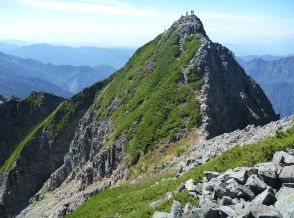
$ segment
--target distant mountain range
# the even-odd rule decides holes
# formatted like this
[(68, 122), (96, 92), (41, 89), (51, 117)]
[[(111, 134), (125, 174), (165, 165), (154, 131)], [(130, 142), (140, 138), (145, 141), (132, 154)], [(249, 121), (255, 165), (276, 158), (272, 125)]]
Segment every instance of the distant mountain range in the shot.
[(53, 93), (59, 96), (69, 97), (86, 87), (91, 85), (97, 81), (104, 79), (116, 70), (114, 67), (103, 65), (95, 67), (83, 66), (78, 67), (66, 65), (57, 66), (50, 64), (46, 64), (30, 59), (25, 59), (10, 55), (5, 54), (0, 52), (0, 94), (7, 96), (14, 95), (21, 98), (28, 96), (31, 91), (35, 91)]
[(283, 116), (292, 115), (294, 112), (294, 56), (289, 57), (271, 60), (264, 60), (263, 58), (259, 58), (247, 61), (239, 59), (239, 63), (243, 66), (246, 72), (251, 76), (260, 84), (269, 98), (273, 105), (275, 110)]
[(41, 62), (45, 64), (49, 63), (57, 65), (67, 65), (78, 66), (85, 65), (92, 66), (105, 65), (109, 65), (118, 68), (122, 67), (128, 60), (134, 52), (136, 48), (103, 48), (83, 46), (81, 47), (58, 46), (47, 44), (18, 45), (10, 43), (2, 42), (0, 40), (0, 51), (8, 54), (13, 55), (24, 58), (30, 58)]

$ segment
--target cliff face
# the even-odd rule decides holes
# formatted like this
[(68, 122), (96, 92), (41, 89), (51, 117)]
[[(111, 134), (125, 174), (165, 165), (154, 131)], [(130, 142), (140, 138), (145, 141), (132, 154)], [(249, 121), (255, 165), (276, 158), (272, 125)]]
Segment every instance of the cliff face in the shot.
[(64, 99), (56, 96), (45, 93), (38, 93), (34, 92), (26, 99), (21, 101), (13, 100), (6, 101), (2, 104), (0, 104), (0, 120), (1, 118), (0, 127), (0, 167), (13, 151), (23, 138), (31, 132), (33, 128), (48, 116)]
[[(61, 107), (32, 135), (36, 136), (31, 141), (27, 142), (13, 163), (1, 175), (0, 180), (1, 190), (0, 194), (1, 214), (4, 209), (7, 216), (18, 213), (20, 209), (25, 207), (23, 203), (28, 204), (29, 198), (33, 196), (35, 203), (23, 210), (20, 216), (37, 217), (42, 210), (42, 216), (60, 217), (70, 212), (95, 193), (99, 192), (123, 179), (126, 175), (128, 166), (135, 164), (145, 154), (156, 146), (161, 147), (186, 137), (187, 133), (196, 128), (202, 130), (204, 134), (210, 137), (244, 127), (249, 124), (262, 125), (278, 118), (263, 92), (244, 72), (234, 59), (230, 51), (218, 44), (212, 43), (207, 36), (200, 20), (194, 15), (179, 18), (170, 29), (139, 49), (125, 66), (106, 82), (96, 87), (91, 87), (91, 95), (80, 94), (74, 97), (80, 102), (87, 101), (82, 107), (77, 107), (69, 114), (62, 114), (75, 103), (75, 99), (66, 102), (67, 106)], [(31, 169), (41, 171), (39, 164), (32, 164), (32, 160), (36, 159), (42, 162), (47, 154), (46, 167), (42, 165), (42, 177), (32, 176)], [(26, 178), (26, 194), (21, 196), (22, 200), (16, 195), (24, 190), (24, 186), (17, 182), (29, 176), (32, 187)], [(32, 152), (45, 147), (49, 149), (42, 153)], [(16, 175), (16, 179), (8, 179), (11, 175)], [(68, 125), (72, 126), (69, 131)]]
[(69, 146), (79, 121), (91, 104), (96, 93), (105, 83), (101, 82), (87, 89), (70, 99), (64, 102), (44, 120), (29, 134), (19, 143), (14, 151), (2, 166), (0, 176), (0, 217), (15, 217), (23, 208), (27, 206), (31, 197), (38, 191), (53, 172), (63, 164), (64, 156), (68, 152)]
[(196, 61), (198, 67), (197, 72), (203, 75), (205, 83), (201, 91), (203, 96), (202, 107), (203, 127), (210, 137), (216, 136), (225, 132), (230, 132), (237, 129), (244, 129), (248, 124), (263, 125), (279, 118), (274, 111), (271, 104), (262, 90), (259, 85), (246, 75), (244, 71), (236, 61), (232, 53), (226, 48), (216, 43), (209, 42), (202, 45), (198, 52)]

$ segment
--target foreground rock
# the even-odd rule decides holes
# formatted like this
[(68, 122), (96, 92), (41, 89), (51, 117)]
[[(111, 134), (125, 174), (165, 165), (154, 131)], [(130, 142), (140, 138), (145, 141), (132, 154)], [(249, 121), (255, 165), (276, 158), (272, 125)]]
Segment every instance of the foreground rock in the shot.
[[(226, 172), (219, 174), (215, 172), (204, 172), (205, 176), (202, 183), (196, 183), (190, 178), (180, 190), (187, 190), (191, 196), (199, 200), (199, 204), (194, 206), (189, 203), (183, 208), (179, 202), (174, 201), (172, 209), (170, 213), (164, 213), (156, 212), (153, 217), (160, 218), (168, 217), (175, 218), (190, 218), (238, 217), (249, 218), (254, 217), (259, 218), (263, 217), (270, 218), (283, 218), (294, 217), (294, 182), (293, 178), (294, 170), (294, 162), (292, 166), (293, 150), (288, 148), (288, 150), (275, 153), (272, 162), (260, 163), (251, 168), (247, 167), (243, 167), (227, 170)], [(196, 188), (201, 187), (200, 191)]]

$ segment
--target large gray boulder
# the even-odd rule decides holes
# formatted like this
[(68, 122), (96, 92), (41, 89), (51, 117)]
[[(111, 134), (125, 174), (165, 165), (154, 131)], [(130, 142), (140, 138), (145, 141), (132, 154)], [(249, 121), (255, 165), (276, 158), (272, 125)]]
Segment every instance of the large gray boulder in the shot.
[(261, 179), (260, 180), (256, 174), (251, 175), (249, 178), (248, 178), (246, 183), (245, 186), (246, 187), (252, 190), (255, 194), (259, 193), (263, 191), (267, 188), (267, 186)]
[(245, 184), (247, 180), (250, 175), (254, 174), (254, 170), (252, 168), (246, 167), (239, 167), (232, 170), (232, 168), (224, 173), (227, 174), (229, 178), (231, 178), (235, 179), (238, 183), (243, 184)]
[(257, 170), (259, 176), (262, 178), (264, 182), (272, 187), (276, 188), (280, 185), (278, 185), (279, 181), (278, 176), (280, 172), (282, 167), (280, 165), (273, 162), (267, 162), (263, 163), (260, 163), (258, 164), (253, 168)]
[(254, 197), (254, 193), (249, 189), (242, 185), (238, 184), (231, 183), (226, 187), (226, 191), (229, 196), (233, 198), (242, 198), (246, 200), (252, 200)]
[(294, 156), (289, 154), (290, 153), (287, 153), (283, 151), (279, 151), (274, 154), (273, 159), (272, 161), (279, 164), (294, 165)]
[(226, 217), (233, 217), (237, 215), (237, 212), (236, 214), (235, 210), (228, 206), (221, 206), (220, 205), (219, 210), (221, 214), (222, 215)]
[(260, 218), (281, 218), (283, 217), (275, 207), (271, 205), (272, 206), (268, 206), (260, 204), (250, 204), (249, 207), (250, 212), (249, 216), (251, 217)]
[(190, 192), (195, 192), (196, 185), (195, 184), (193, 180), (194, 179), (190, 179), (186, 181), (185, 184), (185, 189)]
[(173, 218), (182, 218), (184, 214), (183, 211), (182, 207), (180, 202), (176, 201), (173, 201), (173, 204), (171, 210), (171, 214)]
[(275, 203), (276, 199), (274, 191), (272, 188), (269, 188), (267, 189), (257, 196), (252, 200), (252, 203), (257, 204), (269, 205), (273, 205)]
[(173, 218), (171, 214), (169, 213), (164, 212), (160, 212), (156, 211), (153, 215), (153, 218)]
[(294, 181), (294, 165), (289, 165), (291, 166), (287, 166), (283, 167), (279, 175), (279, 179), (283, 182), (288, 182), (293, 183)]
[(294, 210), (294, 188), (283, 187), (277, 192), (276, 196), (277, 200), (274, 206), (275, 206), (283, 216), (284, 217), (291, 217), (292, 214), (293, 216)]

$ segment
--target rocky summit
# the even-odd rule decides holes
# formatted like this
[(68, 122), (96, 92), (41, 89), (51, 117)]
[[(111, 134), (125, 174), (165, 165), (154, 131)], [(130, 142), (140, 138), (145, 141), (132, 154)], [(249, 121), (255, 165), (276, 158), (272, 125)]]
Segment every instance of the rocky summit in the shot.
[(70, 99), (62, 103), (16, 146), (17, 151), (11, 154), (7, 163), (1, 167), (0, 180), (0, 217), (62, 217), (74, 210), (92, 196), (110, 187), (117, 185), (127, 177), (129, 169), (133, 168), (151, 152), (170, 147), (184, 139), (194, 131), (206, 138), (210, 138), (228, 132), (244, 128), (248, 125), (264, 125), (279, 118), (263, 91), (255, 81), (248, 77), (236, 61), (231, 51), (217, 43), (213, 43), (208, 37), (199, 18), (192, 14), (180, 18), (166, 31), (136, 51), (126, 65), (106, 80), (84, 90)]

